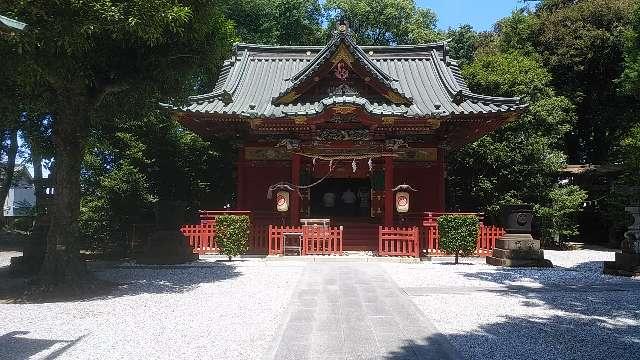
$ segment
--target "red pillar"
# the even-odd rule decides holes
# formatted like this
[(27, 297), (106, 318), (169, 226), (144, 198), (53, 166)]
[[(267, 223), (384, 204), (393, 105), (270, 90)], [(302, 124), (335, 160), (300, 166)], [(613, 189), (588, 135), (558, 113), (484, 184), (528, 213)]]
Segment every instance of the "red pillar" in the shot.
[(393, 226), (394, 210), (393, 188), (394, 186), (394, 174), (393, 157), (388, 156), (384, 158), (385, 164), (384, 200), (384, 226), (389, 227)]
[(239, 152), (237, 163), (237, 197), (236, 210), (246, 210), (245, 193), (246, 165), (244, 155), (244, 148), (242, 147)]
[[(295, 192), (290, 195), (290, 221), (292, 226), (296, 226), (299, 224), (300, 208), (300, 198), (299, 193)], [(298, 154), (292, 154), (291, 178), (291, 182), (294, 186), (299, 186), (300, 184), (301, 160), (301, 156)]]
[(445, 197), (446, 199), (446, 171), (447, 169), (446, 150), (442, 148), (438, 148), (438, 168), (439, 176), (437, 180), (437, 185), (436, 192), (437, 190), (438, 207), (437, 211), (442, 212), (446, 210)]

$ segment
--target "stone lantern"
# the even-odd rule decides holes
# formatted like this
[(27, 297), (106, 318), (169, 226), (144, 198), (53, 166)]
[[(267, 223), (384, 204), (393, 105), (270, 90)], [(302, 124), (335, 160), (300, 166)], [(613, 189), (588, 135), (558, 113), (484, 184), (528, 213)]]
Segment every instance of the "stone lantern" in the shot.
[(629, 206), (624, 209), (633, 216), (634, 222), (629, 226), (628, 230), (624, 235), (624, 239), (621, 247), (623, 252), (617, 252), (615, 255), (615, 261), (607, 262), (604, 263), (604, 273), (606, 274), (626, 276), (640, 276), (640, 206)]
[(533, 219), (533, 205), (521, 204), (519, 205), (508, 205), (503, 207), (503, 224), (505, 228), (506, 234), (496, 240), (496, 244), (493, 250), (492, 256), (486, 258), (486, 262), (491, 265), (513, 267), (552, 267), (552, 263), (548, 260), (544, 259), (544, 255), (543, 251), (540, 247), (540, 240), (533, 239), (531, 235), (531, 226)]

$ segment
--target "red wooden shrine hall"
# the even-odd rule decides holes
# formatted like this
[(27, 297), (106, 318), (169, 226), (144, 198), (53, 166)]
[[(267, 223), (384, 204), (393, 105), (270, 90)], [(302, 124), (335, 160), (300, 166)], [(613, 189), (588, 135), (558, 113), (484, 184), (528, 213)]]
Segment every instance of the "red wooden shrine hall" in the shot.
[[(253, 249), (274, 254), (281, 253), (282, 233), (305, 233), (301, 219), (328, 219), (332, 236), (341, 244), (311, 249), (309, 244), (301, 243), (299, 252), (336, 254), (351, 250), (371, 250), (379, 254), (416, 256), (433, 242), (437, 233), (427, 219), (445, 211), (446, 162), (447, 154), (516, 118), (526, 106), (519, 99), (491, 97), (472, 93), (462, 79), (457, 63), (449, 57), (446, 43), (405, 46), (357, 46), (346, 24), (340, 24), (327, 46), (272, 46), (236, 44), (233, 56), (224, 63), (217, 84), (211, 93), (191, 97), (184, 107), (165, 105), (183, 125), (203, 137), (230, 136), (243, 139), (236, 171), (237, 191), (235, 210), (251, 213), (253, 230)], [(484, 243), (500, 230), (483, 230), (484, 235)]]

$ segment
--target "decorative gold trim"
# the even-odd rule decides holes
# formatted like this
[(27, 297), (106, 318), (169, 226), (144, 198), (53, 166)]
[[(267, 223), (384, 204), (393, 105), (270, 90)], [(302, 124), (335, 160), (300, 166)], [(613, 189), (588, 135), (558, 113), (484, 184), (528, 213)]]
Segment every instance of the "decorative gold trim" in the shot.
[(429, 128), (433, 130), (438, 129), (441, 125), (441, 120), (435, 119), (431, 119), (427, 120), (427, 126), (429, 126)]
[(262, 125), (264, 121), (261, 119), (251, 119), (250, 122), (251, 128), (255, 128)]
[(383, 117), (382, 120), (382, 124), (387, 125), (394, 125), (395, 123), (395, 117)]
[(340, 115), (348, 114), (352, 113), (356, 111), (356, 107), (350, 106), (335, 106), (337, 107), (333, 107), (333, 109), (336, 114), (342, 114)]
[(399, 160), (407, 161), (424, 162), (434, 162), (438, 160), (438, 148), (412, 148), (407, 150), (400, 153), (399, 156)]
[(299, 117), (294, 117), (294, 123), (297, 125), (303, 125), (307, 124), (307, 118), (303, 116), (297, 116)]
[(293, 102), (296, 98), (300, 96), (296, 91), (292, 91), (280, 98), (279, 103), (289, 103)]
[(341, 43), (331, 59), (331, 61), (334, 65), (341, 61), (342, 61), (346, 62), (350, 67), (355, 59), (348, 49), (344, 43)]
[(403, 103), (404, 101), (404, 99), (398, 94), (395, 91), (389, 90), (384, 96), (392, 102), (396, 104)]

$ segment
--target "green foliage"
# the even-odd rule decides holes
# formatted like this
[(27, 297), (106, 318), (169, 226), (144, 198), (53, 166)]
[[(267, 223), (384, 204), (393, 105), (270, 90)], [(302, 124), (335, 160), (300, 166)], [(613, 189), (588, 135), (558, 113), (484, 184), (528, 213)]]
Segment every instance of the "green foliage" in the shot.
[(323, 41), (323, 34), (322, 23), (324, 19), (323, 9), (318, 0), (240, 0), (231, 2), (227, 7), (225, 13), (236, 25), (237, 35), (242, 42), (251, 43), (279, 45), (321, 45)]
[(115, 122), (101, 127), (91, 136), (83, 162), (81, 215), (80, 220), (82, 236), (94, 249), (105, 251), (120, 250), (124, 248), (127, 234), (133, 223), (153, 223), (153, 202), (157, 199), (186, 201), (191, 212), (205, 208), (220, 208), (231, 201), (233, 190), (232, 164), (235, 147), (225, 142), (212, 143), (204, 140), (193, 133), (184, 129), (162, 113), (152, 113), (137, 121)]
[(580, 212), (587, 197), (587, 193), (578, 187), (573, 185), (567, 186), (555, 186), (549, 194), (548, 204), (542, 205), (536, 205), (535, 212), (540, 229), (543, 241), (549, 244), (553, 244), (558, 245), (568, 239), (578, 234), (577, 216)]
[(622, 88), (625, 93), (638, 99), (640, 99), (640, 4), (637, 4), (634, 11), (631, 25), (625, 34), (624, 59), (624, 71), (622, 75), (620, 83)]
[(329, 14), (329, 24), (328, 29), (332, 30), (337, 19), (343, 16), (349, 23), (359, 45), (382, 45), (427, 43), (441, 38), (436, 29), (437, 17), (433, 11), (429, 9), (417, 7), (414, 0), (326, 0), (325, 8)]
[(495, 26), (496, 30), (499, 35), (497, 39), (497, 48), (502, 52), (512, 52), (516, 51), (523, 54), (529, 55), (533, 55), (536, 51), (534, 47), (537, 31), (539, 28), (539, 18), (525, 8), (514, 11), (510, 16), (498, 21)]
[(474, 31), (472, 26), (467, 24), (468, 25), (463, 25), (455, 29), (449, 29), (444, 36), (449, 40), (450, 56), (454, 59), (458, 61), (460, 66), (464, 66), (472, 62), (474, 58), (476, 50), (479, 48), (480, 36)]
[(620, 78), (623, 68), (624, 33), (630, 24), (634, 0), (582, 0), (580, 1), (544, 1), (536, 13), (540, 25), (535, 38), (535, 48), (545, 66), (549, 69), (554, 79), (553, 83), (559, 93), (570, 98), (576, 106), (579, 121), (568, 140), (568, 155), (572, 162), (602, 163), (612, 161), (618, 145), (628, 127), (628, 123), (633, 117), (633, 109), (638, 109), (638, 101), (617, 91), (618, 86), (613, 80)]
[(473, 254), (477, 245), (477, 239), (479, 228), (479, 222), (478, 218), (474, 216), (454, 215), (445, 215), (438, 218), (439, 248), (449, 254), (455, 254), (455, 262), (458, 263), (458, 255), (464, 256)]
[(248, 249), (248, 240), (250, 233), (250, 220), (248, 216), (242, 215), (224, 215), (216, 217), (216, 233), (215, 238), (221, 253), (227, 255), (230, 261), (232, 257), (244, 254)]
[(486, 211), (509, 200), (537, 204), (543, 204), (556, 181), (556, 174), (565, 164), (565, 156), (562, 150), (564, 137), (575, 122), (573, 106), (568, 99), (556, 95), (550, 84), (551, 75), (533, 58), (515, 52), (511, 53), (480, 53), (472, 64), (464, 68), (463, 72), (471, 88), (477, 92), (500, 96), (519, 96), (530, 105), (519, 119), (478, 140), (452, 153), (449, 159), (449, 186), (452, 196), (450, 200), (466, 210), (475, 209)]

